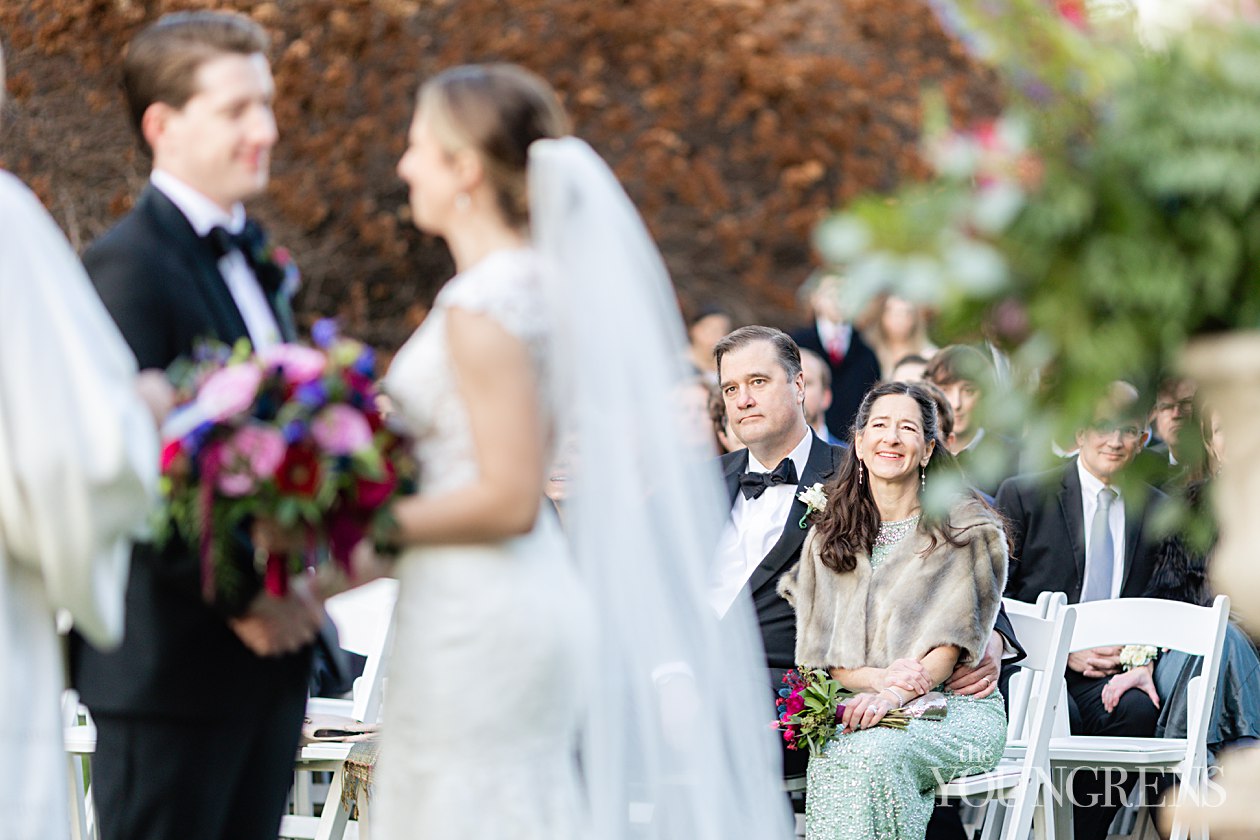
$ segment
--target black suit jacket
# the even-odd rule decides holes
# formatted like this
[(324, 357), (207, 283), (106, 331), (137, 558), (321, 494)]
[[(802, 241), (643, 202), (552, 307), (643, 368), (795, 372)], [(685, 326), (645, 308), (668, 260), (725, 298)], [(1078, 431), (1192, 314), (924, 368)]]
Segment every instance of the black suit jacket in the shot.
[(856, 413), (867, 392), (880, 381), (881, 371), (878, 359), (873, 350), (864, 342), (856, 329), (852, 330), (851, 339), (848, 351), (838, 366), (832, 363), (815, 324), (793, 332), (791, 336), (801, 348), (812, 350), (820, 355), (830, 367), (832, 382), (832, 403), (826, 413), (826, 426), (843, 440), (848, 440)]
[[(767, 659), (776, 689), (783, 672), (795, 666), (795, 614), (791, 605), (776, 592), (779, 578), (798, 561), (807, 530), (799, 527), (799, 522), (806, 512), (806, 505), (796, 498), (789, 512), (781, 536), (745, 584), (753, 599)], [(826, 484), (838, 468), (845, 447), (826, 444), (811, 432), (812, 444), (805, 468), (799, 478), (798, 491), (820, 482)], [(739, 491), (739, 478), (748, 468), (749, 452), (745, 449), (721, 456), (721, 465), (730, 503), (733, 507)]]
[[(1086, 551), (1082, 493), (1076, 457), (1065, 465), (1044, 473), (1014, 477), (1001, 484), (996, 498), (997, 506), (1008, 521), (1012, 543), (1012, 560), (1008, 576), (1006, 596), (1033, 603), (1042, 591), (1064, 591), (1069, 603), (1078, 603), (1083, 585)], [(1147, 589), (1154, 566), (1158, 543), (1151, 538), (1150, 522), (1154, 509), (1166, 496), (1154, 488), (1145, 485), (1144, 494), (1136, 498), (1128, 491), (1122, 497), (1125, 508), (1125, 550), (1121, 597), (1140, 597)]]
[[(249, 652), (229, 628), (221, 611), (205, 604), (200, 593), (199, 563), (196, 549), (173, 542), (161, 551), (147, 544), (135, 547), (126, 596), (126, 619), (123, 642), (115, 652), (101, 653), (77, 638), (72, 640), (72, 673), (75, 686), (94, 713), (172, 717), (219, 717), (241, 715), (273, 702), (278, 693), (304, 689), (309, 669), (309, 650), (286, 657), (262, 659)], [(180, 210), (151, 185), (142, 194), (133, 210), (85, 252), (84, 263), (100, 295), (143, 368), (163, 368), (192, 351), (196, 340), (210, 337), (230, 344), (247, 335), (246, 326), (217, 267), (218, 258), (210, 245), (198, 237)], [(285, 339), (294, 338), (287, 310), (272, 297), (270, 301)]]
[[(782, 535), (753, 573), (746, 585), (753, 600), (773, 686), (777, 691), (783, 672), (795, 667), (796, 622), (793, 607), (776, 592), (779, 578), (798, 561), (807, 530), (799, 527), (799, 522), (806, 512), (806, 505), (797, 498), (790, 509)], [(846, 447), (824, 444), (815, 434), (805, 469), (800, 477), (798, 489), (804, 489), (816, 483), (828, 483), (838, 468)], [(740, 450), (721, 457), (721, 465), (730, 503), (734, 505), (739, 489), (739, 477), (748, 470), (748, 450)], [(1011, 663), (1024, 656), (1003, 608), (999, 613), (996, 628), (1012, 645), (1016, 654)]]

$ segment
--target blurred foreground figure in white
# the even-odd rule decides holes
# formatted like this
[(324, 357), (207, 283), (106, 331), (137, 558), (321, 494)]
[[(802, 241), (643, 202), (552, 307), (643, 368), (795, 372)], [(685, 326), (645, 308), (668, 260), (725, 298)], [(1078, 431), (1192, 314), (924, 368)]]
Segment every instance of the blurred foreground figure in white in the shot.
[[(159, 405), (168, 399), (163, 381), (152, 373), (137, 379), (136, 364), (63, 235), (33, 194), (11, 175), (0, 170), (0, 758), (0, 835), (10, 840), (57, 840), (70, 834), (59, 702), (65, 670), (54, 620), (56, 610), (67, 610), (79, 632), (96, 644), (110, 646), (121, 639), (129, 553), (128, 534), (144, 523), (156, 485), (158, 452), (155, 418), (138, 393), (143, 390)], [(0, 104), (3, 99), (3, 58), (0, 54)]]

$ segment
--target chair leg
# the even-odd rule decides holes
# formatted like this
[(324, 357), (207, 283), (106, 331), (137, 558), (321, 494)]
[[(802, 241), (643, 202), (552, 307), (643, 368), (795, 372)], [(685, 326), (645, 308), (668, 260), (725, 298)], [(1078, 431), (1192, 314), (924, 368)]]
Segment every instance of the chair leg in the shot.
[(316, 835), (316, 840), (341, 840), (345, 835), (350, 816), (348, 810), (341, 805), (344, 776), (344, 770), (340, 767), (334, 774), (323, 809)]
[(1006, 802), (1000, 799), (995, 798), (988, 801), (985, 808), (985, 814), (982, 824), (980, 836), (981, 840), (995, 840), (1001, 835), (1009, 808)]

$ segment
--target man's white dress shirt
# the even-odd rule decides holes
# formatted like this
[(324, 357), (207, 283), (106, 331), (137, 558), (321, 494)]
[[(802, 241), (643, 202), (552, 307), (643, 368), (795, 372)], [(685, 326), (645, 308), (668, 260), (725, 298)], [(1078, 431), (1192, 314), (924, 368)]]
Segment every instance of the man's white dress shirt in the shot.
[[(770, 486), (756, 499), (745, 498), (741, 490), (737, 492), (730, 519), (718, 542), (715, 580), (710, 591), (710, 602), (719, 616), (725, 615), (757, 567), (782, 536), (792, 506), (799, 489), (799, 483)], [(807, 428), (801, 440), (789, 455), (795, 466), (798, 479), (803, 476), (814, 436)], [(777, 464), (763, 465), (750, 452), (747, 473), (772, 472)]]
[[(1089, 547), (1094, 518), (1098, 505), (1098, 496), (1104, 485), (1116, 493), (1116, 498), (1112, 501), (1108, 517), (1115, 554), (1112, 572), (1111, 598), (1119, 597), (1124, 575), (1125, 541), (1125, 515), (1123, 499), (1120, 488), (1114, 485), (1106, 485), (1087, 470), (1078, 458), (1077, 466), (1082, 490), (1082, 494), (1084, 522), (1084, 546)], [(1086, 551), (1086, 565), (1082, 580), (1089, 580), (1089, 557)]]
[[(259, 282), (242, 253), (233, 250), (218, 261), (218, 268), (243, 319), (255, 351), (261, 351), (282, 341), (280, 329)], [(231, 234), (239, 234), (245, 226), (246, 214), (241, 203), (234, 204), (231, 214), (225, 211), (211, 200), (173, 175), (156, 168), (151, 175), (151, 183), (176, 205), (188, 220), (196, 233), (204, 238), (214, 227), (223, 227)]]

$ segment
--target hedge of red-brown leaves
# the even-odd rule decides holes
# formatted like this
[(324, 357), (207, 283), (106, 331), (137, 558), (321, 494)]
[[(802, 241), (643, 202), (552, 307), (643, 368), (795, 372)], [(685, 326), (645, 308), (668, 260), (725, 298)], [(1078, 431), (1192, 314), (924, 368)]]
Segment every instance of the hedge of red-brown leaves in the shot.
[(147, 175), (148, 160), (135, 144), (124, 116), (118, 82), (121, 47), (138, 28), (169, 10), (230, 7), (251, 16), (271, 31), (281, 136), (271, 189), (253, 209), (298, 257), (306, 279), (299, 305), (305, 319), (336, 312), (354, 332), (388, 346), (403, 339), (452, 268), (443, 247), (409, 225), (405, 191), (395, 173), (418, 81), (451, 63), (497, 60), (518, 62), (542, 74), (559, 88), (580, 133), (610, 160), (656, 235), (686, 303), (723, 301), (743, 319), (791, 322), (794, 291), (811, 267), (810, 231), (823, 212), (865, 191), (890, 189), (902, 179), (924, 174), (916, 150), (921, 92), (931, 85), (942, 90), (960, 122), (991, 115), (998, 109), (993, 81), (944, 35), (920, 0), (240, 0), (5, 0), (0, 6), (0, 37), (7, 43), (10, 97), (0, 127), (0, 162), (30, 183), (80, 248), (128, 208)]

